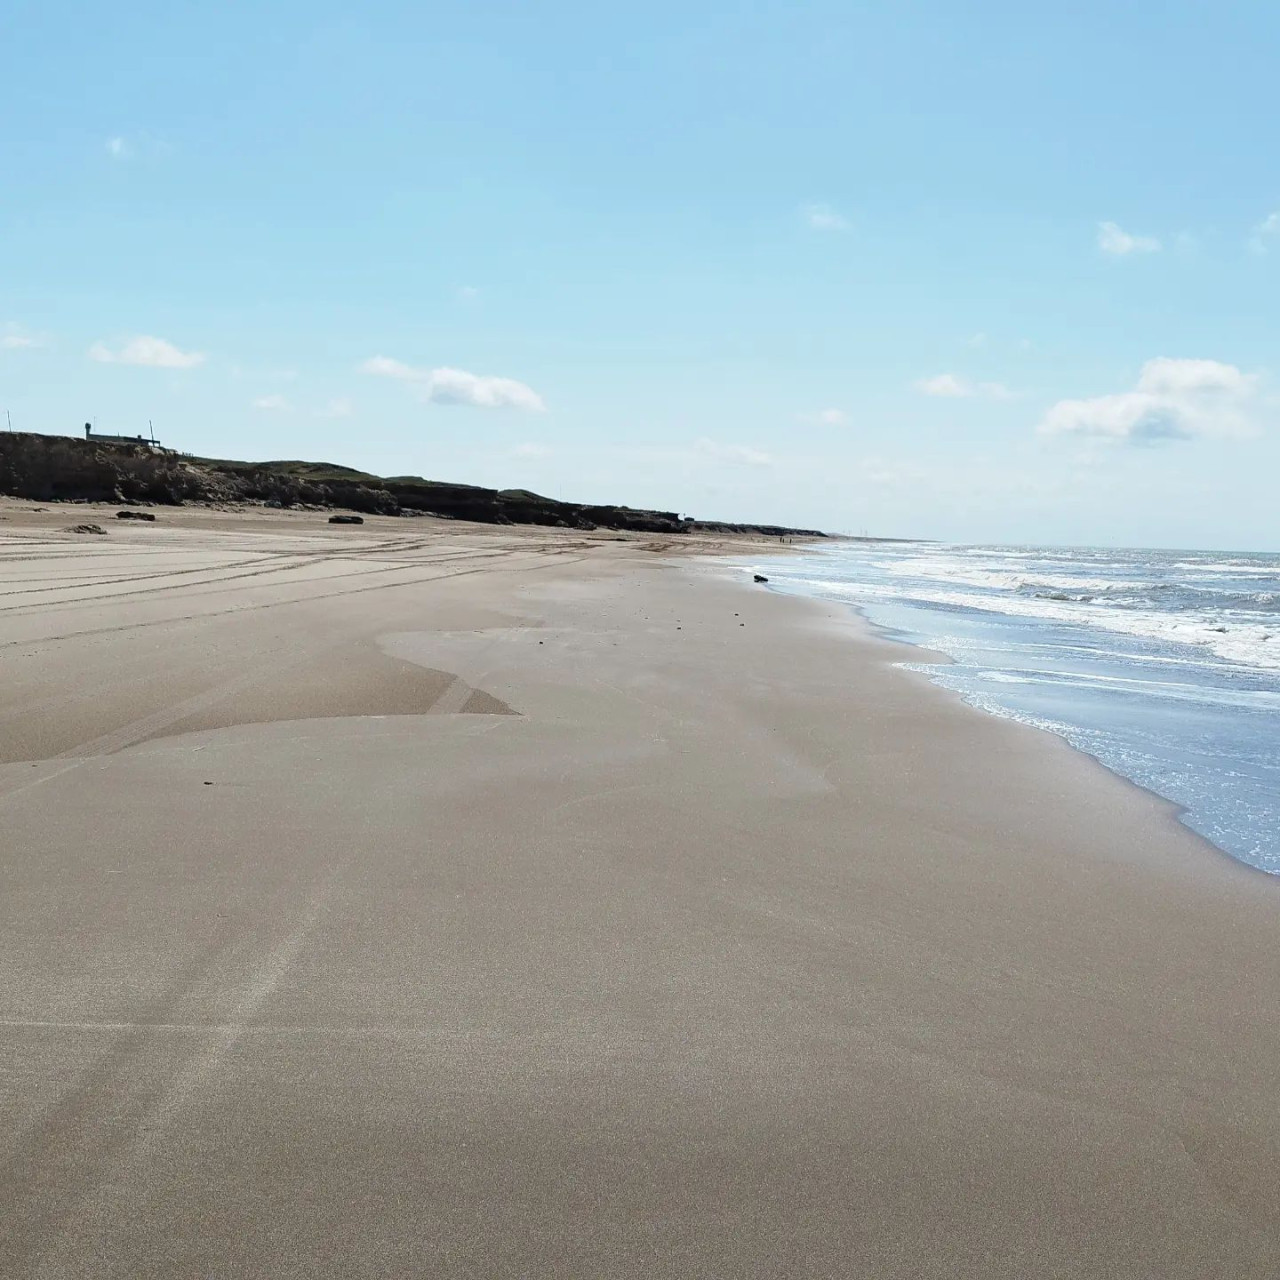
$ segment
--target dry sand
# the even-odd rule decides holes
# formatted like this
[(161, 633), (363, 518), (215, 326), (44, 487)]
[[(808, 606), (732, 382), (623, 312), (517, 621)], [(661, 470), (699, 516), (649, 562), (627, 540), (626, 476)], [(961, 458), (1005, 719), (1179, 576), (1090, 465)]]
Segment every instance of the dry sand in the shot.
[[(155, 526), (117, 526), (109, 511), (3, 504), (0, 517), (0, 1274), (25, 1277), (316, 1276), (1273, 1278), (1280, 1273), (1280, 884), (1231, 862), (1175, 823), (1169, 807), (1042, 734), (981, 715), (888, 663), (903, 654), (839, 610), (728, 581), (721, 565), (655, 555), (641, 540), (388, 520), (331, 530), (319, 515), (164, 512)], [(87, 520), (109, 527), (106, 538), (57, 532)]]

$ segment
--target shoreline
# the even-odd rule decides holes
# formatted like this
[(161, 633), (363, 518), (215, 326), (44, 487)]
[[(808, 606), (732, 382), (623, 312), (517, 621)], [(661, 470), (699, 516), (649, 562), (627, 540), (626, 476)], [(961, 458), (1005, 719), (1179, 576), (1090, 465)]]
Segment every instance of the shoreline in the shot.
[(954, 698), (975, 713), (1004, 720), (1063, 744), (1072, 752), (1089, 760), (1111, 778), (1152, 798), (1168, 811), (1169, 816), (1178, 828), (1194, 836), (1215, 859), (1223, 858), (1249, 872), (1274, 881), (1277, 875), (1244, 860), (1217, 844), (1182, 819), (1191, 809), (1122, 772), (1073, 742), (1064, 734), (1046, 726), (1022, 719), (1012, 711), (990, 709), (971, 701), (961, 692), (937, 683), (920, 667), (958, 665), (956, 660), (947, 654), (911, 640), (887, 627), (878, 626), (856, 603), (848, 606), (853, 609), (872, 634), (890, 643), (925, 656), (893, 663), (894, 668), (906, 674), (921, 676), (931, 689)]
[(985, 714), (893, 665), (903, 651), (849, 609), (726, 578), (723, 559), (670, 553), (651, 540), (373, 521), (353, 533), (267, 515), (252, 521), (177, 520), (84, 542), (0, 535), (7, 582), (0, 624), (0, 947), (8, 980), (0, 994), (1, 1097), (12, 1122), (0, 1136), (0, 1268), (15, 1274), (139, 1276), (175, 1262), (190, 1273), (341, 1275), (353, 1255), (378, 1274), (877, 1276), (892, 1280), (997, 1275), (1268, 1280), (1280, 1270), (1280, 1213), (1270, 1189), (1280, 1160), (1280, 1119), (1263, 1105), (1280, 1048), (1280, 992), (1273, 981), (1276, 890), (1168, 815), (1168, 805), (1067, 744)]
[[(1148, 798), (1163, 810), (1172, 831), (1197, 841), (1213, 864), (1222, 861), (1273, 884), (1280, 878), (1280, 873), (1271, 873), (1230, 853), (1181, 819), (1190, 809), (1113, 767), (1053, 729), (1018, 717), (1015, 713), (989, 709), (969, 700), (962, 692), (937, 683), (923, 667), (959, 665), (957, 660), (944, 652), (907, 638), (905, 634), (875, 623), (858, 603), (851, 601), (827, 601), (798, 592), (791, 592), (770, 582), (762, 588), (781, 598), (819, 605), (829, 604), (848, 613), (855, 628), (852, 643), (880, 644), (902, 652), (900, 656), (887, 655), (880, 659), (885, 670), (915, 680), (922, 693), (939, 696), (975, 715), (1010, 725), (1034, 734), (1042, 745), (1053, 744), (1052, 751), (1062, 749), (1092, 765), (1109, 784), (1117, 783)], [(749, 589), (751, 585), (727, 574), (724, 579)], [(746, 559), (734, 558), (734, 564)]]
[[(1186, 818), (1196, 812), (1192, 805), (1183, 803), (1124, 771), (1075, 741), (1071, 737), (1072, 726), (1029, 716), (996, 700), (988, 704), (935, 678), (928, 669), (955, 667), (968, 671), (965, 664), (943, 651), (931, 647), (925, 638), (915, 639), (913, 634), (876, 621), (868, 614), (866, 606), (854, 600), (833, 600), (839, 605), (850, 610), (871, 635), (904, 649), (904, 657), (892, 665), (905, 672), (920, 676), (933, 688), (950, 695), (975, 712), (1037, 731), (1059, 740), (1073, 752), (1083, 755), (1119, 781), (1153, 797), (1167, 807), (1178, 825), (1202, 841), (1212, 853), (1273, 880), (1280, 876), (1280, 869), (1270, 870), (1235, 853), (1195, 827)], [(803, 600), (822, 600), (817, 596), (771, 583), (768, 589)], [(739, 556), (732, 563), (756, 569), (759, 563)]]

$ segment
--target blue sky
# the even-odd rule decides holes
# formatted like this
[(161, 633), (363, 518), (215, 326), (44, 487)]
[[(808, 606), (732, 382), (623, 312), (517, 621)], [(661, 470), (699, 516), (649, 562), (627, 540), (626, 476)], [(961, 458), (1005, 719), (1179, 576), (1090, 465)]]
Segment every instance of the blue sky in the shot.
[(295, 457), (719, 516), (954, 539), (1279, 547), (1280, 179), (1274, 149), (1274, 69), (1280, 50), (1280, 9), (1260, 3), (679, 3), (621, 7), (586, 3), (97, 5), (9, 0), (0, 32), (0, 402), (21, 430), (146, 430), (189, 452), (241, 457)]

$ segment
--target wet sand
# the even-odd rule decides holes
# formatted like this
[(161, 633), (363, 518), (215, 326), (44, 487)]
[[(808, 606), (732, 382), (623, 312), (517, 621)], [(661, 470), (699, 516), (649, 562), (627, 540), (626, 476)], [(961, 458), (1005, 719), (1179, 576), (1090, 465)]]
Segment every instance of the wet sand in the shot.
[[(1176, 823), (1168, 807), (1041, 733), (982, 715), (889, 663), (903, 654), (838, 609), (729, 580), (720, 563), (666, 554), (655, 540), (380, 519), (331, 529), (319, 514), (162, 512), (156, 525), (115, 527), (110, 511), (0, 504), (0, 1274), (8, 1276), (435, 1276), (1274, 1277), (1279, 1271), (1280, 884), (1230, 861)], [(110, 527), (102, 538), (59, 531), (87, 520)]]

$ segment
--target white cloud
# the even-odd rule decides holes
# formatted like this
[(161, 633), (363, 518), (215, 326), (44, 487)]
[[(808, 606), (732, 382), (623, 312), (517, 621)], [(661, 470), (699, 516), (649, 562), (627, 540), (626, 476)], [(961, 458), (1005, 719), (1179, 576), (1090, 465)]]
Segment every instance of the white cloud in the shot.
[(850, 425), (850, 417), (843, 409), (831, 407), (814, 412), (797, 414), (797, 420), (803, 423), (813, 425), (837, 427)]
[(7, 322), (0, 331), (0, 349), (26, 349), (40, 347), (45, 345), (44, 338), (33, 334), (14, 322)]
[(375, 356), (365, 361), (360, 368), (366, 373), (411, 383), (421, 388), (422, 397), (429, 402), (446, 405), (463, 405), (486, 408), (513, 408), (528, 411), (544, 411), (546, 406), (541, 396), (526, 384), (510, 378), (480, 375), (448, 367), (421, 369), (385, 356)]
[(172, 153), (173, 147), (168, 143), (146, 132), (141, 132), (133, 136), (115, 135), (105, 139), (104, 149), (112, 159), (122, 161), (132, 160), (139, 157), (145, 160), (163, 159)]
[(1098, 223), (1097, 244), (1101, 251), (1113, 256), (1125, 256), (1136, 253), (1150, 253), (1159, 251), (1161, 247), (1160, 241), (1154, 237), (1129, 234), (1122, 229), (1115, 223), (1108, 220)]
[(516, 446), (512, 451), (512, 456), (519, 458), (534, 459), (550, 456), (551, 451), (547, 446), (532, 442), (527, 442)]
[(951, 374), (942, 374), (923, 379), (916, 384), (919, 391), (924, 395), (936, 397), (962, 398), (971, 394), (968, 384)]
[(1237, 437), (1256, 434), (1258, 427), (1258, 379), (1231, 365), (1211, 360), (1158, 357), (1143, 364), (1135, 390), (1089, 398), (1060, 401), (1048, 410), (1038, 427), (1040, 434), (1087, 436), (1139, 444), (1199, 437)]
[(926, 396), (942, 398), (983, 398), (993, 400), (1008, 400), (1013, 398), (1013, 393), (1000, 382), (983, 382), (973, 383), (948, 372), (920, 380), (916, 385), (917, 389)]
[(808, 228), (819, 231), (842, 232), (850, 230), (852, 226), (847, 219), (827, 203), (812, 203), (802, 207), (801, 214)]
[(205, 362), (205, 354), (197, 352), (185, 352), (163, 339), (147, 336), (139, 336), (127, 340), (122, 347), (113, 350), (102, 342), (96, 342), (89, 349), (89, 358), (101, 363), (114, 363), (157, 368), (181, 369), (192, 368)]
[(460, 302), (469, 304), (478, 301), (481, 295), (481, 291), (476, 287), (468, 285), (464, 285), (457, 288), (456, 295)]
[(336, 419), (350, 417), (354, 411), (354, 402), (348, 398), (342, 397), (330, 400), (324, 408), (317, 411), (317, 417)]
[(252, 409), (270, 412), (292, 412), (294, 406), (287, 398), (279, 394), (270, 394), (256, 398), (252, 402)]
[(693, 447), (696, 453), (702, 457), (719, 462), (757, 467), (767, 467), (774, 465), (774, 458), (769, 454), (749, 446), (719, 443), (706, 438), (696, 440)]
[(466, 371), (444, 367), (433, 370), (430, 376), (428, 398), (435, 403), (461, 405), (489, 408), (513, 408), (530, 411), (544, 411), (546, 406), (541, 397), (527, 385), (511, 378), (477, 375)]
[(364, 361), (360, 368), (363, 372), (379, 376), (408, 381), (424, 381), (429, 375), (427, 371), (416, 369), (402, 362), (383, 356), (375, 356)]
[(1280, 211), (1273, 211), (1254, 226), (1249, 243), (1249, 247), (1253, 252), (1261, 254), (1266, 253), (1272, 239), (1280, 234)]
[(1223, 393), (1233, 396), (1246, 396), (1256, 390), (1257, 376), (1245, 374), (1235, 366), (1206, 359), (1186, 359), (1158, 357), (1145, 362), (1141, 371), (1138, 387), (1139, 391), (1159, 395), (1179, 395), (1201, 393)]
[(987, 344), (988, 338), (987, 333), (979, 331), (975, 333), (967, 340), (966, 345), (971, 348), (978, 349), (983, 347)]

